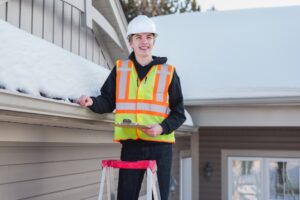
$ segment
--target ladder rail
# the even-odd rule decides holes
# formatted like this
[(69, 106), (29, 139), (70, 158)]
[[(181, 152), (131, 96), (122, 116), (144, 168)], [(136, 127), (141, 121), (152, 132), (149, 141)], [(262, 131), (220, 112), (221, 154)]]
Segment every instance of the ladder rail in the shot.
[(108, 168), (104, 167), (105, 168), (102, 168), (101, 178), (99, 192), (100, 190), (98, 200), (102, 200), (104, 187), (104, 183), (106, 174), (106, 169)]

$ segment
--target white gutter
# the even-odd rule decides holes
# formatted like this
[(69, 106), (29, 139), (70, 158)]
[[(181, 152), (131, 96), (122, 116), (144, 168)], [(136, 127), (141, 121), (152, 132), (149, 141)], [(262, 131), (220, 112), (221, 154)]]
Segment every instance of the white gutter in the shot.
[(272, 105), (270, 106), (277, 105), (300, 105), (300, 96), (280, 97), (281, 96), (274, 97), (266, 97), (236, 98), (225, 98), (205, 99), (188, 99), (184, 100), (184, 104), (187, 106), (226, 106), (226, 105), (230, 106), (234, 106), (255, 105)]
[[(74, 124), (73, 126), (81, 127), (84, 119), (89, 126), (89, 127), (93, 127), (95, 121), (97, 124), (98, 122), (110, 125), (112, 127), (114, 123), (114, 113), (102, 114), (98, 114), (93, 112), (86, 108), (83, 108), (78, 105), (74, 103), (70, 103), (51, 99), (42, 97), (34, 97), (30, 95), (26, 94), (18, 93), (0, 89), (0, 114), (6, 111), (11, 112), (29, 114), (33, 114), (53, 117), (66, 118), (76, 120), (80, 120), (81, 125)], [(191, 126), (183, 125), (177, 131), (182, 135), (188, 133), (194, 132), (197, 128)], [(60, 120), (56, 124), (63, 124)], [(79, 124), (79, 121), (75, 122)]]
[(30, 95), (20, 93), (16, 93), (5, 90), (0, 90), (0, 110), (12, 111), (17, 112), (38, 114), (41, 115), (45, 115), (61, 117), (77, 119), (91, 120), (96, 121), (104, 121), (112, 123), (114, 119), (112, 114), (105, 114), (101, 115), (94, 113), (88, 109), (81, 108), (78, 104), (64, 102), (62, 101), (54, 100), (42, 97), (34, 97)]

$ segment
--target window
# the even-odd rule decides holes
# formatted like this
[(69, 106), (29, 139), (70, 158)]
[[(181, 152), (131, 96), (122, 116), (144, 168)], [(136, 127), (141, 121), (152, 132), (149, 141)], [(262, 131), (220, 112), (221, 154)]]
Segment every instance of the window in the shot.
[(229, 159), (229, 168), (228, 166), (229, 172), (229, 189), (230, 199), (235, 200), (258, 200), (262, 199), (262, 160), (258, 158), (243, 158), (233, 157)]
[(300, 187), (299, 182), (300, 158), (275, 157), (253, 157), (227, 156), (227, 167), (228, 199), (231, 200), (300, 200), (299, 191)]

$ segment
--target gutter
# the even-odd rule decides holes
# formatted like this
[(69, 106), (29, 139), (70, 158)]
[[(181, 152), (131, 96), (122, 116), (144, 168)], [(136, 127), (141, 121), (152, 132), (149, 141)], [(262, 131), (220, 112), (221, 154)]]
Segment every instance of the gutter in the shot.
[[(113, 130), (114, 118), (114, 113), (102, 114), (97, 114), (86, 108), (80, 107), (78, 104), (55, 100), (43, 97), (38, 97), (26, 94), (13, 92), (6, 90), (0, 89), (0, 116), (1, 114), (0, 120), (17, 122), (24, 123), (29, 123), (45, 125), (60, 126), (70, 126), (78, 128), (99, 129)], [(198, 129), (191, 126), (183, 125), (178, 129), (179, 135), (180, 135), (192, 132)], [(102, 127), (108, 125), (108, 127)]]
[(259, 105), (263, 105), (267, 106), (268, 105), (272, 106), (277, 105), (289, 105), (293, 106), (296, 105), (300, 105), (300, 96), (275, 96), (273, 97), (253, 97), (241, 98), (243, 97), (235, 98), (221, 98), (201, 99), (188, 99), (184, 100), (185, 105), (188, 106), (249, 106), (253, 105), (254, 106)]

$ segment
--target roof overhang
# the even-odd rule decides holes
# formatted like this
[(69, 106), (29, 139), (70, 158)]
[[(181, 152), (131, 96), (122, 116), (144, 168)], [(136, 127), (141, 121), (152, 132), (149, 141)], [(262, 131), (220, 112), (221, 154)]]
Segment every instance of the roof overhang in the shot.
[(185, 100), (186, 107), (193, 119), (194, 124), (200, 128), (203, 127), (300, 127), (300, 96), (295, 96), (293, 97), (274, 97), (240, 98), (211, 99)]
[[(34, 97), (30, 95), (12, 92), (0, 89), (0, 121), (12, 122), (59, 127), (65, 127), (77, 129), (96, 130), (113, 132), (114, 128), (114, 114), (111, 113), (107, 114), (97, 114), (86, 108), (83, 108), (76, 104), (59, 101), (41, 97)], [(178, 129), (178, 135), (190, 135), (190, 133), (196, 130), (194, 127), (184, 125)]]

